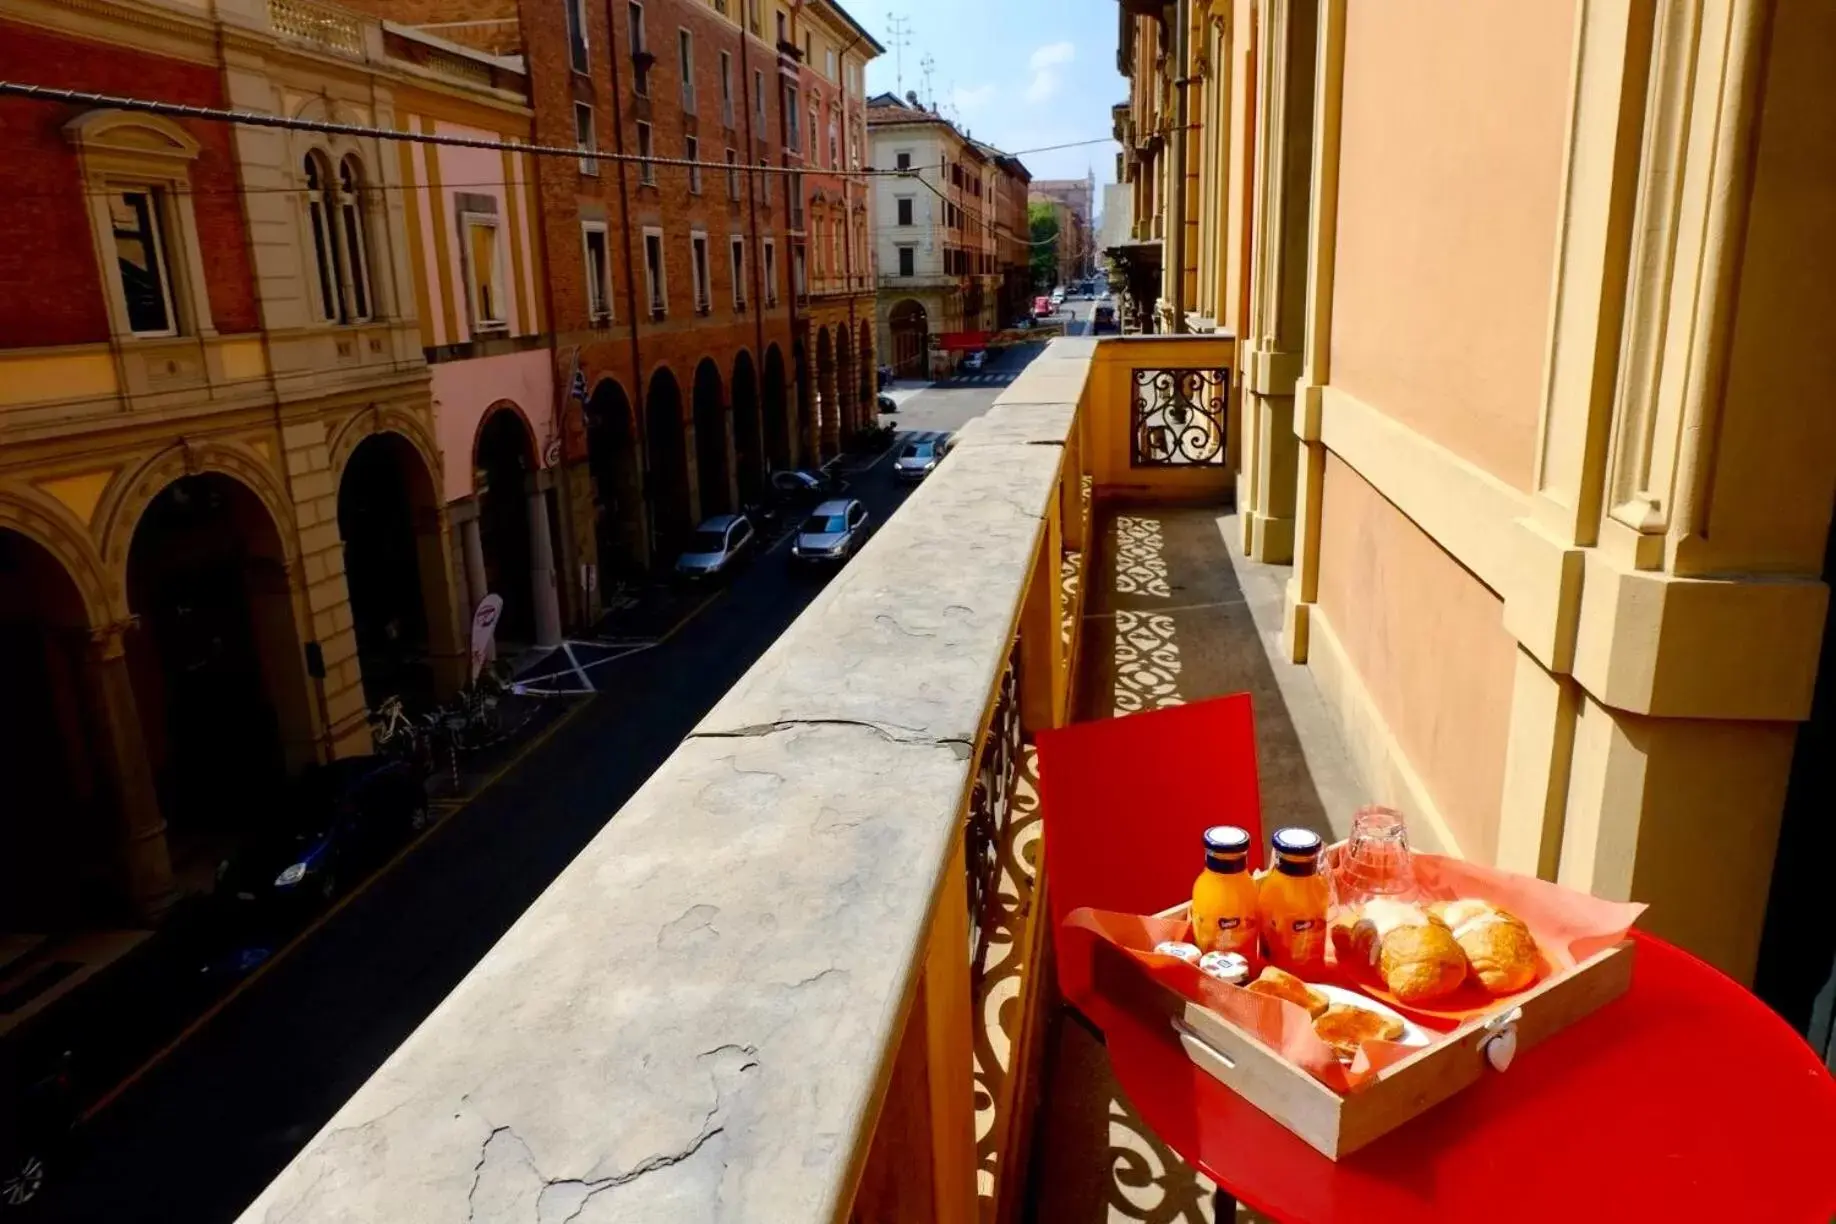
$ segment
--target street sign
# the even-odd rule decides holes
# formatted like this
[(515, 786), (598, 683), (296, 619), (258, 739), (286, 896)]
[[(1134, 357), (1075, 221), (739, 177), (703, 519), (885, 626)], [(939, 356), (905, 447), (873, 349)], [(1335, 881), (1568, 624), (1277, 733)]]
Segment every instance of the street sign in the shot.
[(500, 618), (503, 605), (502, 596), (490, 592), (478, 604), (472, 621), (471, 640), (471, 677), (475, 681), (492, 651), (496, 626)]

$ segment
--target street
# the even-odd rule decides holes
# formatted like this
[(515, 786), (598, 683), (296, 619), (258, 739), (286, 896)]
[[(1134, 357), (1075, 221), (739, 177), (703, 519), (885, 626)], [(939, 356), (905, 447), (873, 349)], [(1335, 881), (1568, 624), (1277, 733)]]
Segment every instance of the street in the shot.
[[(56, 1220), (231, 1220), (439, 1002), (814, 596), (824, 578), (790, 572), (784, 534), (653, 648), (627, 655), (596, 669), (597, 696), (407, 854), (356, 891), (321, 927), (277, 958), (83, 1126), (63, 1166), (53, 1169), (45, 1210)], [(955, 428), (987, 409), (1002, 389), (1041, 349), (1029, 345), (989, 357), (987, 369), (910, 394), (894, 419), (905, 432)], [(897, 511), (910, 490), (892, 481), (889, 451), (857, 460), (850, 493), (863, 499), (877, 523)]]

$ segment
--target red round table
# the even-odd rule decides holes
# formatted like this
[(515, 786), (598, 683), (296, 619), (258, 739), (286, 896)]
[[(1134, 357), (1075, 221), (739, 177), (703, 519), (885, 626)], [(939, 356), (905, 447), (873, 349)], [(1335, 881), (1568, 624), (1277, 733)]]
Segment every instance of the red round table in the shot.
[(1836, 1082), (1804, 1040), (1744, 988), (1679, 948), (1635, 932), (1639, 946), (1629, 993), (1518, 1057), (1506, 1073), (1489, 1075), (1451, 1099), (1335, 1164), (1191, 1064), (1169, 1028), (1134, 1012), (1104, 1006), (1097, 1016), (1118, 1081), (1142, 1117), (1164, 1142), (1242, 1202), (1281, 1221), (1337, 1222), (1502, 1221), (1742, 1221), (1826, 1223), (1836, 1211)]

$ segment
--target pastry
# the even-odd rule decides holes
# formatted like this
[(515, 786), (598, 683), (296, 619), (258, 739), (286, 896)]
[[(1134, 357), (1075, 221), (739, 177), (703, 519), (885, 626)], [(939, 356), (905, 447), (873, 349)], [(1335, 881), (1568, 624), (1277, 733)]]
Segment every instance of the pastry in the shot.
[(1430, 906), (1431, 914), (1446, 925), (1467, 959), (1472, 977), (1490, 993), (1495, 995), (1511, 993), (1528, 986), (1536, 977), (1538, 960), (1536, 943), (1526, 924), (1514, 914), (1483, 900), (1468, 898)]
[(1349, 1062), (1356, 1054), (1360, 1045), (1367, 1040), (1398, 1040), (1404, 1035), (1404, 1027), (1401, 1021), (1366, 1008), (1345, 1004), (1333, 1004), (1314, 1020), (1315, 1033), (1343, 1060)]
[(1309, 987), (1304, 981), (1278, 968), (1272, 966), (1264, 968), (1258, 978), (1249, 984), (1246, 989), (1288, 1001), (1303, 1007), (1311, 1017), (1317, 1017), (1328, 1010), (1329, 1000), (1321, 993)]
[(1467, 958), (1444, 923), (1415, 904), (1375, 897), (1359, 907), (1331, 929), (1335, 947), (1343, 964), (1370, 966), (1394, 996), (1405, 1003), (1422, 1003), (1443, 997), (1458, 988), (1467, 975)]

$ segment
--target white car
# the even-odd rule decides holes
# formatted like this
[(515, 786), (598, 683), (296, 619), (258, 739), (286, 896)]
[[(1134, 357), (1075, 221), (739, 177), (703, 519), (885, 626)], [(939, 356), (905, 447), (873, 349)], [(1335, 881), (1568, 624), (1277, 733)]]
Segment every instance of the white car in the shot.
[(676, 574), (685, 579), (709, 579), (721, 576), (731, 568), (736, 560), (754, 540), (754, 532), (750, 521), (742, 515), (719, 515), (706, 519), (696, 531), (676, 563)]
[(953, 441), (950, 435), (914, 438), (908, 441), (902, 448), (893, 465), (893, 475), (896, 480), (913, 483), (920, 481), (933, 471), (947, 454)]

